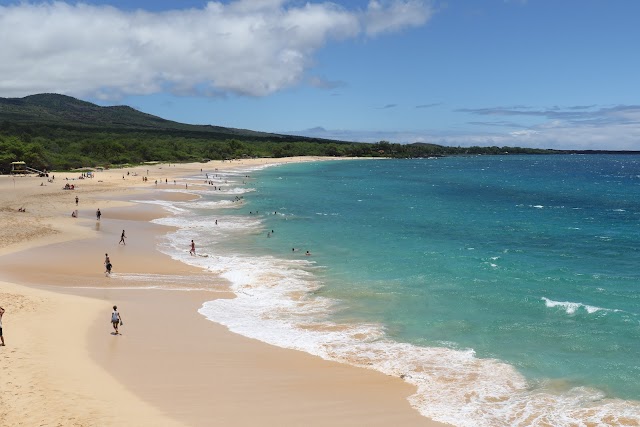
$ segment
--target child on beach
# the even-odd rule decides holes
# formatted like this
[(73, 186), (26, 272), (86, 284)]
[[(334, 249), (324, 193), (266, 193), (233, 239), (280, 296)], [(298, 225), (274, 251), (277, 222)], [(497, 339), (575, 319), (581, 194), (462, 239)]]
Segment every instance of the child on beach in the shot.
[(120, 314), (117, 310), (117, 306), (115, 305), (114, 304), (111, 318), (111, 322), (113, 327), (115, 331), (115, 335), (119, 334), (118, 326), (124, 325), (123, 324), (122, 319)]

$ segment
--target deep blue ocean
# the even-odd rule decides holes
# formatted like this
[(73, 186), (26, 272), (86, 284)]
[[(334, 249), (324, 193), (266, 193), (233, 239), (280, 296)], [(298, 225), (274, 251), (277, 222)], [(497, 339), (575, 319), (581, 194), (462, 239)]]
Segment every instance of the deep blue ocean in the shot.
[[(277, 345), (399, 376), (418, 387), (410, 403), (426, 416), (460, 426), (640, 425), (640, 155), (552, 155), (548, 156), (486, 156), (399, 160), (350, 160), (296, 163), (254, 169), (239, 167), (232, 171), (203, 170), (202, 176), (190, 177), (189, 191), (202, 197), (198, 201), (169, 203), (175, 216), (157, 221), (181, 227), (162, 244), (162, 250), (183, 261), (201, 266), (227, 279), (238, 298), (207, 302), (199, 312), (236, 332)], [(196, 240), (201, 257), (189, 257), (185, 250), (190, 239)]]

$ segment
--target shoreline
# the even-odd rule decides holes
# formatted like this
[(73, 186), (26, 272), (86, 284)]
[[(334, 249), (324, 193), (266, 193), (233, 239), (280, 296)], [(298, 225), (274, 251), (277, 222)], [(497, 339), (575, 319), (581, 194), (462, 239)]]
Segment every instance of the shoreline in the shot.
[[(110, 191), (80, 192), (82, 198), (93, 199), (81, 206), (79, 219), (64, 219), (64, 212), (71, 212), (69, 202), (51, 209), (50, 223), (43, 219), (33, 227), (45, 231), (48, 226), (57, 232), (44, 233), (46, 237), (0, 246), (0, 265), (4, 276), (29, 288), (11, 286), (13, 294), (34, 292), (38, 295), (52, 291), (61, 297), (69, 298), (68, 310), (92, 300), (90, 306), (101, 313), (82, 313), (85, 335), (82, 342), (75, 341), (69, 345), (88, 346), (89, 360), (84, 359), (97, 373), (101, 371), (132, 395), (133, 405), (145, 408), (150, 419), (157, 417), (155, 425), (171, 425), (175, 422), (187, 425), (326, 425), (370, 425), (443, 426), (420, 415), (406, 399), (415, 389), (400, 379), (362, 368), (331, 362), (294, 350), (286, 350), (231, 333), (224, 327), (209, 321), (197, 311), (204, 301), (232, 296), (223, 280), (201, 270), (171, 259), (154, 248), (158, 237), (170, 228), (149, 223), (149, 219), (161, 215), (160, 208), (127, 202), (143, 196), (130, 188), (122, 170), (110, 171)], [(7, 312), (4, 319), (7, 344), (0, 352), (3, 359), (11, 347), (17, 321), (29, 315), (45, 317), (47, 310), (42, 303), (32, 312), (13, 317), (15, 309)], [(215, 281), (215, 291), (196, 290), (192, 291), (137, 289), (159, 280), (193, 284), (195, 289), (205, 289), (197, 283)], [(190, 164), (160, 170), (164, 165), (142, 166), (164, 179), (197, 173), (206, 164)], [(112, 302), (119, 304), (124, 320), (121, 337), (109, 336), (108, 318)], [(114, 265), (114, 275), (110, 279), (99, 274), (105, 248), (109, 249)], [(127, 230), (127, 247), (117, 245), (121, 227)], [(99, 225), (91, 216), (98, 205), (104, 212)], [(83, 396), (87, 400), (99, 395), (90, 387)], [(99, 423), (78, 425), (113, 425), (111, 419), (103, 418)], [(108, 399), (97, 412), (109, 413), (110, 403)], [(230, 168), (247, 165), (240, 161), (223, 165)], [(79, 405), (71, 401), (66, 405), (68, 412)], [(72, 394), (77, 391), (72, 386), (62, 394)], [(223, 166), (209, 162), (207, 169)], [(156, 186), (149, 183), (145, 187), (152, 192)], [(5, 394), (0, 392), (0, 403), (4, 403)], [(128, 418), (129, 425), (142, 425)], [(33, 260), (37, 260), (37, 269), (33, 269)]]

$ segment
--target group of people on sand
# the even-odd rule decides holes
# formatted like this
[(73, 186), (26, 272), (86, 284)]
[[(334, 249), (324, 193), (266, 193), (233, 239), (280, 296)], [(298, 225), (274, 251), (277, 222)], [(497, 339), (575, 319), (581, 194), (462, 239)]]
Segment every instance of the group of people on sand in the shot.
[[(122, 317), (118, 311), (116, 305), (113, 305), (113, 311), (111, 317), (111, 321), (114, 331), (113, 335), (120, 335), (118, 327), (123, 325)], [(110, 276), (112, 268), (112, 264), (109, 257), (108, 253), (105, 253), (105, 258), (104, 262), (105, 268), (105, 275)], [(126, 245), (125, 240), (126, 236), (125, 234), (125, 230), (122, 230), (121, 238), (118, 244), (122, 244)]]
[[(123, 325), (122, 318), (118, 310), (116, 305), (113, 305), (113, 311), (111, 317), (111, 321), (114, 331), (113, 335), (120, 335), (118, 327)], [(112, 264), (108, 253), (105, 253), (105, 258), (104, 262), (105, 268), (105, 275), (108, 276), (111, 274)], [(122, 230), (121, 238), (119, 243), (126, 244), (125, 241), (126, 236), (125, 234), (125, 230)]]
[[(111, 315), (111, 321), (114, 331), (113, 335), (120, 335), (119, 326), (123, 325), (121, 313), (119, 313), (116, 305), (114, 305), (112, 314)], [(105, 268), (105, 276), (110, 276), (112, 269), (112, 264), (108, 253), (105, 253), (105, 258), (104, 262)], [(196, 249), (194, 240), (192, 239), (190, 243), (189, 255), (196, 256)], [(119, 244), (127, 245), (125, 241), (126, 237), (125, 230), (122, 230), (121, 236)], [(97, 221), (99, 221), (101, 217), (101, 212), (99, 208), (96, 212)], [(267, 234), (269, 238), (274, 234), (274, 230)], [(311, 255), (310, 251), (306, 250), (305, 254), (307, 257)], [(236, 197), (236, 201), (241, 201), (242, 197)], [(296, 252), (296, 249), (292, 247), (292, 251)], [(0, 338), (1, 334), (1, 322), (0, 324)], [(78, 200), (76, 196), (76, 206), (78, 202)], [(217, 226), (218, 222), (216, 219), (215, 223)], [(186, 184), (184, 188), (188, 188)], [(0, 320), (1, 318), (1, 312), (0, 314)]]
[[(122, 318), (120, 314), (117, 310), (117, 306), (114, 305), (112, 314), (111, 318), (111, 322), (114, 330), (114, 335), (120, 335), (118, 327), (123, 325)], [(108, 253), (105, 253), (104, 265), (105, 267), (105, 276), (110, 276), (112, 271), (113, 266)], [(118, 244), (126, 245), (126, 238), (127, 238), (125, 230), (123, 228), (121, 235), (120, 240)], [(98, 221), (100, 221), (102, 214), (99, 208), (96, 212), (96, 217)], [(72, 216), (77, 217), (77, 210), (75, 210)], [(75, 202), (77, 206), (78, 203), (78, 198), (76, 195)]]

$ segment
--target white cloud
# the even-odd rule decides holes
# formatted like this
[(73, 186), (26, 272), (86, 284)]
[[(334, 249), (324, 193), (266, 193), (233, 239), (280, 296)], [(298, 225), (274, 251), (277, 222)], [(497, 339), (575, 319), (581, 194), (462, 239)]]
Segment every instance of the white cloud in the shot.
[(527, 129), (523, 130), (514, 131), (509, 133), (513, 138), (519, 138), (523, 139), (528, 138), (535, 138), (538, 134), (539, 136), (539, 131), (538, 131)]
[[(530, 107), (517, 107), (513, 108), (497, 107), (473, 109), (460, 109), (455, 111), (487, 116), (528, 116), (545, 120), (534, 126), (519, 126), (525, 129), (490, 134), (493, 145), (505, 145), (544, 148), (587, 150), (640, 150), (640, 105), (618, 105), (597, 108), (597, 105), (560, 108), (534, 109)], [(496, 122), (494, 125), (512, 128), (519, 125), (509, 122)], [(482, 137), (481, 133), (474, 137)]]
[(640, 150), (640, 123), (609, 123), (601, 125), (595, 125), (590, 123), (582, 124), (578, 123), (554, 121), (550, 126), (542, 125), (535, 128), (534, 133), (518, 136), (509, 145), (517, 145), (530, 147), (587, 150)]
[(160, 92), (215, 94), (233, 93), (254, 96), (264, 96), (300, 83), (313, 62), (313, 54), (329, 41), (378, 34), (424, 24), (430, 18), (431, 10), (424, 2), (414, 0), (396, 1), (389, 3), (372, 2), (366, 11), (348, 10), (331, 3), (291, 3), (286, 0), (241, 0), (227, 4), (212, 1), (202, 9), (178, 10), (154, 13), (143, 11), (122, 11), (112, 7), (58, 2), (48, 3), (23, 3), (0, 7), (0, 97), (22, 96), (40, 92), (52, 92), (106, 98), (129, 94), (148, 94)]
[(430, 19), (434, 11), (422, 1), (417, 0), (401, 1), (394, 1), (388, 5), (376, 0), (371, 0), (366, 13), (366, 31), (368, 35), (372, 36), (383, 33), (394, 32), (401, 30), (407, 27), (414, 27), (422, 25)]

